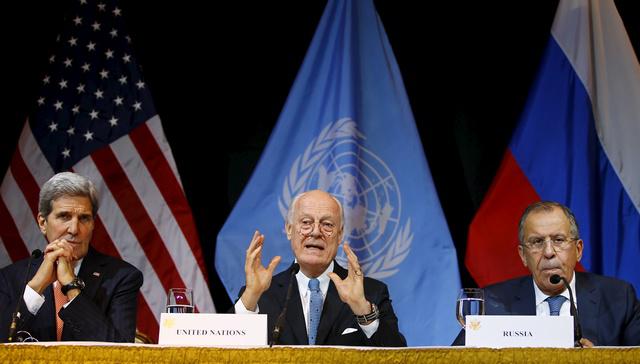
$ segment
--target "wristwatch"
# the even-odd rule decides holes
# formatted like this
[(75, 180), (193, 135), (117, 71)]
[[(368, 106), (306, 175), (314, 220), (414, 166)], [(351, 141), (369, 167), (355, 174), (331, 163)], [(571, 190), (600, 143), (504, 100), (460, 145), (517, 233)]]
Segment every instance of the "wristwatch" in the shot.
[(64, 295), (67, 295), (67, 292), (72, 289), (78, 289), (81, 291), (85, 288), (85, 284), (83, 280), (77, 277), (75, 279), (68, 284), (61, 286), (61, 290)]
[(371, 323), (379, 318), (379, 312), (378, 308), (375, 304), (371, 303), (371, 313), (364, 315), (355, 315), (357, 320), (358, 324), (363, 325), (367, 325)]

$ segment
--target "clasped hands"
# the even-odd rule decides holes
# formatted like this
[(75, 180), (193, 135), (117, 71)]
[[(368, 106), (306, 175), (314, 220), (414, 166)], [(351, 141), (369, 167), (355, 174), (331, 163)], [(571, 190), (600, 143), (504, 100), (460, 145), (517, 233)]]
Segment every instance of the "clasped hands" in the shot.
[[(28, 283), (31, 288), (39, 294), (42, 294), (47, 287), (57, 280), (62, 285), (70, 284), (75, 278), (73, 262), (77, 259), (73, 254), (74, 250), (72, 244), (63, 238), (59, 238), (46, 246), (42, 263), (33, 277)], [(71, 299), (79, 293), (72, 289), (67, 296)]]
[[(261, 262), (264, 240), (264, 236), (258, 231), (256, 231), (246, 252), (245, 265), (246, 287), (240, 299), (246, 308), (251, 311), (255, 311), (260, 297), (270, 286), (274, 270), (281, 260), (280, 256), (274, 256), (266, 267)], [(355, 254), (345, 241), (343, 248), (348, 260), (348, 274), (345, 279), (341, 279), (338, 275), (333, 272), (329, 273), (329, 277), (334, 284), (341, 300), (349, 306), (355, 315), (365, 315), (371, 313), (371, 305), (366, 299), (364, 293), (364, 276)]]

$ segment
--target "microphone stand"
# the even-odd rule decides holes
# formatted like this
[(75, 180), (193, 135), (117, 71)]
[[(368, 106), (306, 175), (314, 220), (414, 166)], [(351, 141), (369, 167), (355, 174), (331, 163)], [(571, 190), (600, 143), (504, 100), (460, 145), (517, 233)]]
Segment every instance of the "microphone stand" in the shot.
[(298, 263), (293, 263), (292, 269), (288, 286), (287, 293), (285, 300), (284, 306), (276, 321), (276, 324), (273, 330), (272, 336), (272, 340), (270, 341), (269, 348), (278, 343), (279, 336), (282, 330), (283, 321), (286, 314), (292, 291), (293, 282), (297, 273), (300, 268)]
[(577, 347), (583, 347), (580, 341), (582, 338), (581, 326), (579, 322), (578, 312), (576, 307), (574, 298), (572, 290), (569, 283), (566, 278), (555, 274), (550, 277), (550, 281), (552, 284), (556, 284), (562, 281), (565, 287), (569, 291), (570, 301), (570, 312), (574, 319), (574, 345)]
[(14, 337), (17, 329), (17, 322), (20, 317), (19, 312), (20, 303), (22, 302), (27, 283), (27, 280), (29, 276), (33, 259), (37, 259), (42, 255), (42, 251), (36, 248), (31, 254), (28, 261), (27, 266), (27, 270), (24, 279), (20, 296), (17, 299), (16, 307), (12, 314), (12, 318), (9, 329), (7, 340), (10, 343), (14, 341)]

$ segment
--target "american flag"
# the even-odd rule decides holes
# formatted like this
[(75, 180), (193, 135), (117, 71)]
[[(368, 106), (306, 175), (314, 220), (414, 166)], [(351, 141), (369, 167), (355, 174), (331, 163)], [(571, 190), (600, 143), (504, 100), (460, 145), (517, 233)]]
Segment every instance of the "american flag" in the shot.
[(56, 172), (71, 170), (86, 176), (95, 183), (100, 195), (100, 204), (92, 244), (96, 249), (130, 262), (144, 273), (144, 281), (138, 301), (138, 329), (157, 340), (159, 317), (164, 308), (167, 290), (172, 287), (188, 287), (193, 289), (196, 309), (201, 312), (216, 312), (208, 287), (206, 270), (194, 221), (182, 187), (177, 168), (147, 87), (132, 52), (131, 41), (125, 30), (122, 9), (113, 1), (94, 2), (85, 0), (75, 0), (71, 5), (56, 41), (56, 51), (49, 56), (47, 69), (42, 75), (42, 88), (22, 131), (18, 145), (0, 188), (0, 267), (28, 256), (31, 250), (47, 245), (36, 223), (39, 187)]

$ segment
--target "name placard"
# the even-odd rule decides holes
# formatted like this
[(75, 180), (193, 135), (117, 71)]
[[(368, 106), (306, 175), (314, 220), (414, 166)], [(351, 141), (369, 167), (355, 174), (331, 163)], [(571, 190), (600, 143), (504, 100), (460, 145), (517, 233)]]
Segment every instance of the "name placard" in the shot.
[(468, 315), (466, 319), (465, 341), (467, 346), (500, 348), (509, 347), (551, 347), (568, 348), (574, 346), (573, 316), (526, 316), (504, 315)]
[(252, 315), (246, 314), (215, 314), (199, 313), (195, 314), (183, 313), (161, 313), (159, 337), (159, 344), (170, 345), (197, 346), (254, 346), (267, 345), (267, 315), (263, 314)]

